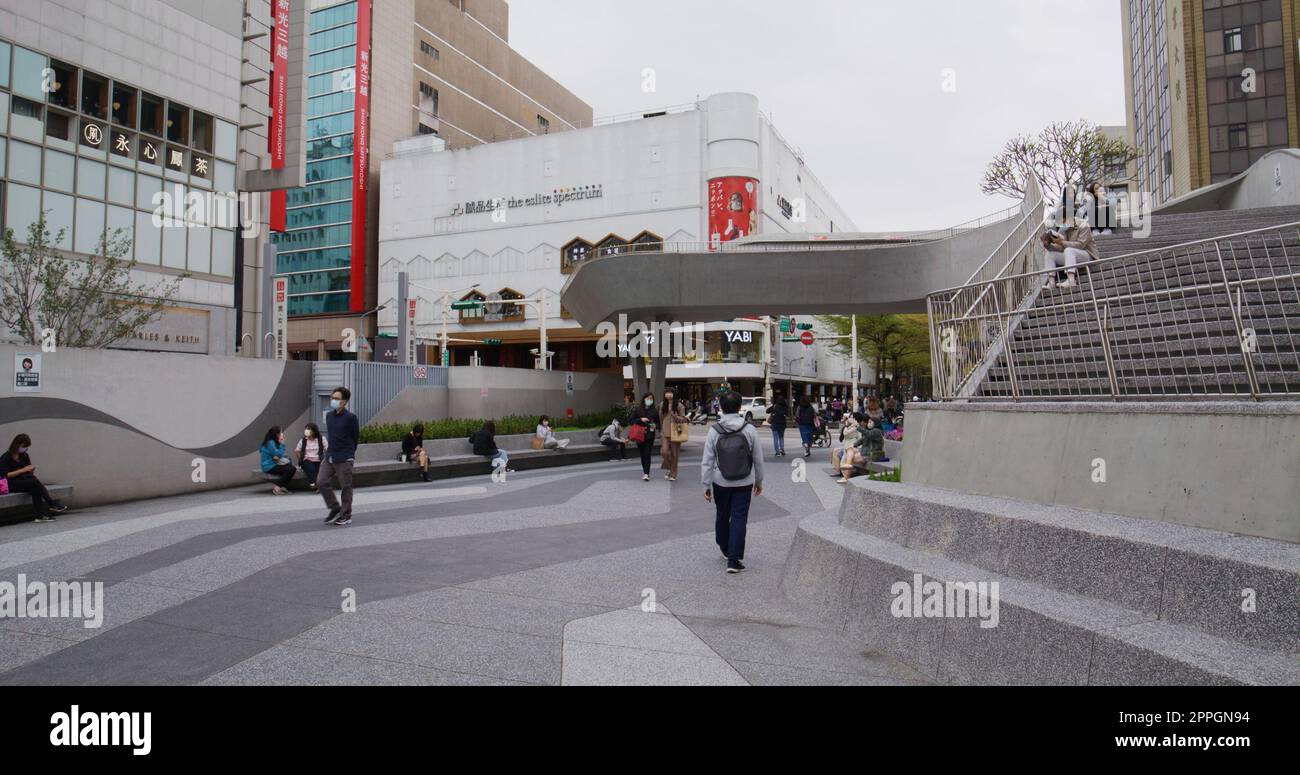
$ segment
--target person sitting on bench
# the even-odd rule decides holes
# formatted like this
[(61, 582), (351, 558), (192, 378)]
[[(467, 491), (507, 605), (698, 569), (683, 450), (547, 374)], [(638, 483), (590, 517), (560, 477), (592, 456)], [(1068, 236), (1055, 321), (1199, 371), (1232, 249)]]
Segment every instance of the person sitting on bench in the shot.
[(494, 469), (503, 469), (507, 473), (512, 473), (513, 469), (506, 468), (509, 457), (507, 451), (497, 447), (495, 443), (495, 423), (489, 420), (477, 431), (470, 436), (468, 440), (472, 446), (474, 454), (490, 458)]
[(32, 463), (28, 454), (32, 443), (28, 434), (18, 434), (12, 441), (7, 452), (0, 461), (0, 476), (6, 478), (10, 493), (30, 493), (37, 522), (54, 522), (55, 518), (52, 513), (62, 513), (68, 510), (62, 502), (52, 497), (45, 486), (35, 475), (35, 467)]
[(423, 447), (423, 438), (424, 426), (417, 422), (402, 441), (402, 461), (418, 465), (421, 471), (421, 479), (425, 482), (429, 482), (429, 475), (428, 471), (429, 463), (428, 456)]
[(287, 488), (297, 470), (287, 455), (284, 434), (279, 426), (273, 426), (268, 430), (260, 449), (261, 461), (261, 470), (273, 483), (273, 495), (284, 495), (288, 494)]
[(544, 415), (540, 418), (536, 431), (536, 436), (540, 441), (540, 448), (545, 449), (555, 449), (564, 450), (570, 445), (570, 439), (558, 439), (554, 433), (550, 426), (550, 418)]

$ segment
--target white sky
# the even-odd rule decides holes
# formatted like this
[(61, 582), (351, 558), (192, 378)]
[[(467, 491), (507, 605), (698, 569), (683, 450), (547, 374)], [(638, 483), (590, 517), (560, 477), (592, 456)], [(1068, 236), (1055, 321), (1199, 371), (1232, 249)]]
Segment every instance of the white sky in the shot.
[[(979, 185), (985, 165), (1012, 135), (1036, 132), (1051, 121), (1083, 118), (1105, 125), (1125, 123), (1120, 0), (510, 0), (511, 45), (591, 106), (598, 117), (689, 103), (718, 91), (753, 92), (787, 140), (805, 153), (805, 161), (863, 232), (946, 227), (1008, 207), (1012, 200), (980, 194)], [(957, 93), (941, 92), (941, 70), (956, 69)], [(642, 70), (655, 69), (657, 92), (642, 93)]]

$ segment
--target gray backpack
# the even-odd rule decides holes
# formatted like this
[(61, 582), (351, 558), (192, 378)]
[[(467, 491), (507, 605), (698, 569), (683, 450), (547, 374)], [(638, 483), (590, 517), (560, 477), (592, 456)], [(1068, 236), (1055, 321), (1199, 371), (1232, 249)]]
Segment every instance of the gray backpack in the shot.
[(745, 425), (735, 431), (724, 431), (718, 426), (714, 426), (719, 435), (715, 445), (715, 451), (718, 469), (725, 479), (734, 481), (748, 477), (753, 469), (753, 450), (745, 435)]

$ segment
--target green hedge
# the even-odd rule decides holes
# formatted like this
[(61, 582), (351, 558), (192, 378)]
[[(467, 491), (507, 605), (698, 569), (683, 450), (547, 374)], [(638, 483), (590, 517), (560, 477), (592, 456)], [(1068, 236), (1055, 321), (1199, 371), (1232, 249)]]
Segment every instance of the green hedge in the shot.
[[(423, 438), (427, 440), (450, 439), (464, 439), (481, 428), (485, 420), (478, 418), (464, 419), (443, 419), (422, 421), (425, 429)], [(604, 412), (576, 416), (571, 420), (566, 417), (552, 417), (552, 428), (569, 428), (582, 430), (604, 428), (614, 416), (625, 424), (628, 411), (627, 406), (615, 406)], [(400, 442), (415, 423), (406, 424), (386, 424), (365, 426), (360, 432), (360, 443), (366, 444), (373, 443)], [(535, 432), (539, 415), (495, 417), (497, 435), (531, 434)]]

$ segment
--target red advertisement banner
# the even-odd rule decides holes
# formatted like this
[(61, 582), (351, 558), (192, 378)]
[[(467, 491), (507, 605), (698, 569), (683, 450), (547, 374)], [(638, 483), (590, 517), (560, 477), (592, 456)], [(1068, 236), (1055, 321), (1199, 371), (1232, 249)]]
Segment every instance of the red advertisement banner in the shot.
[(353, 206), (350, 284), (350, 310), (355, 313), (365, 312), (366, 243), (369, 151), (369, 113), (371, 70), (371, 26), (372, 0), (357, 0), (357, 53), (354, 104)]
[(749, 177), (725, 177), (710, 180), (708, 184), (708, 230), (710, 246), (714, 250), (720, 243), (732, 241), (758, 232), (758, 215), (757, 203), (759, 184), (757, 180)]
[(271, 52), (271, 82), (270, 87), (271, 130), (268, 134), (269, 151), (273, 170), (285, 167), (286, 149), (286, 133), (288, 106), (287, 80), (290, 28), (290, 0), (275, 0), (272, 4), (273, 30)]

